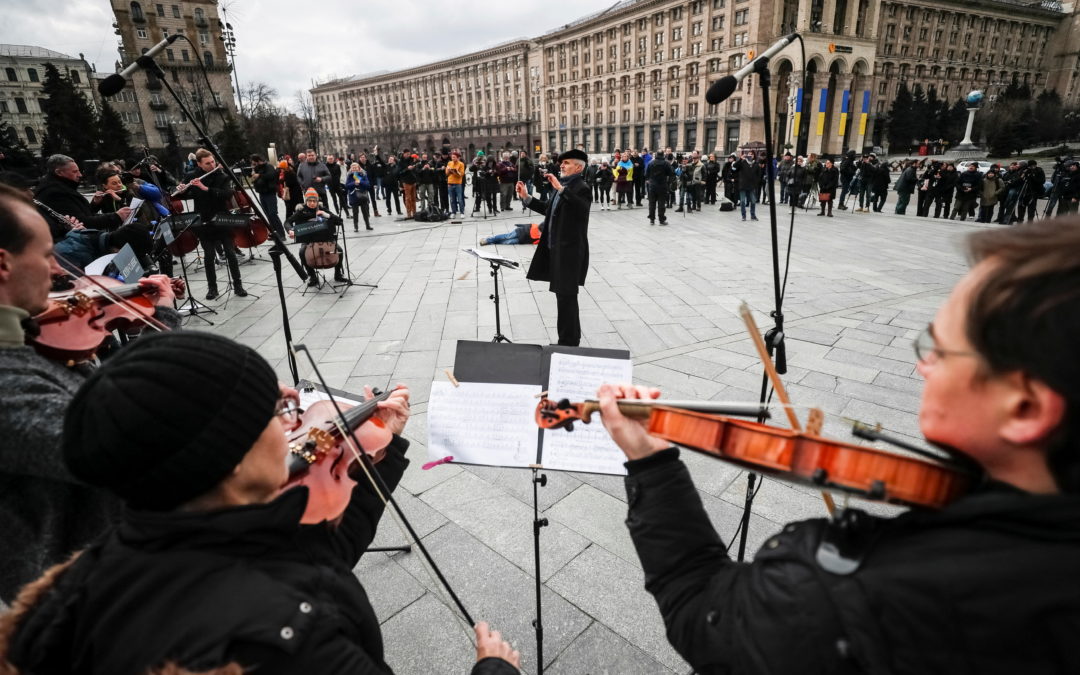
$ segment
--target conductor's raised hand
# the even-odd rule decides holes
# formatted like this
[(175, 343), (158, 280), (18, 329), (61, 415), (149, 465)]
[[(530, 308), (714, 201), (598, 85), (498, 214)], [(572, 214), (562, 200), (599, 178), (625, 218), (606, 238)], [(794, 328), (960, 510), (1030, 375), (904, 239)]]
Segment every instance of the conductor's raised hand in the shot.
[(558, 178), (554, 172), (551, 172), (545, 175), (553, 189), (557, 191), (561, 191), (563, 187)]
[(503, 640), (499, 631), (491, 631), (486, 621), (480, 621), (475, 625), (477, 662), (490, 657), (500, 658), (508, 662), (516, 668), (520, 668), (520, 653), (511, 646), (507, 641)]
[(659, 389), (627, 384), (618, 385), (604, 384), (598, 389), (598, 397), (602, 422), (607, 431), (629, 460), (641, 459), (671, 446), (669, 442), (655, 437), (648, 434), (645, 420), (632, 419), (625, 416), (617, 406), (617, 399), (633, 398), (638, 399), (657, 399), (660, 395)]
[(516, 184), (516, 191), (520, 199), (525, 199), (528, 195), (524, 182), (518, 181)]

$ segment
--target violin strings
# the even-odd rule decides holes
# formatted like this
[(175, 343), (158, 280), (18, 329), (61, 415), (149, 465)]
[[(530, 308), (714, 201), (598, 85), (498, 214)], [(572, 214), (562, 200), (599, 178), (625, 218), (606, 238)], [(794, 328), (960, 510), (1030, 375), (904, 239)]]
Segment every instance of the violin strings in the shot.
[[(115, 304), (121, 307), (131, 315), (131, 317), (160, 332), (167, 332), (169, 328), (155, 318), (146, 316), (132, 308), (129, 302), (124, 298), (116, 294), (110, 289), (90, 275), (84, 273), (83, 277), (79, 277), (65, 268), (65, 273), (73, 279), (83, 278), (97, 287), (98, 291), (105, 297)], [(73, 263), (62, 255), (54, 252), (54, 256), (63, 263), (78, 268)]]

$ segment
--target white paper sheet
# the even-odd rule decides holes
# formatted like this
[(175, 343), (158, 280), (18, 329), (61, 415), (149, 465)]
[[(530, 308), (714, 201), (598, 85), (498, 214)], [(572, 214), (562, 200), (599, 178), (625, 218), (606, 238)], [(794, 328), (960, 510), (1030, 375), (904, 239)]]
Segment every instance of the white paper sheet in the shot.
[(133, 198), (129, 205), (131, 211), (128, 216), (123, 222), (122, 225), (128, 225), (132, 223), (138, 215), (139, 210), (144, 202), (144, 200), (140, 198)]
[(536, 396), (541, 390), (540, 385), (520, 385), (462, 382), (457, 388), (451, 382), (436, 380), (432, 385), (428, 406), (428, 455), (433, 461), (451, 455), (455, 462), (500, 466), (523, 467), (536, 462), (538, 428), (535, 422)]
[[(572, 433), (562, 429), (544, 430), (542, 465), (547, 469), (621, 475), (626, 473), (623, 463), (626, 458), (602, 426), (599, 416), (593, 416), (591, 424), (575, 423)], [(629, 383), (632, 378), (632, 364), (629, 360), (601, 358), (559, 353), (553, 353), (550, 358), (548, 397), (555, 400), (566, 398), (576, 402), (595, 398), (598, 387), (604, 383)]]

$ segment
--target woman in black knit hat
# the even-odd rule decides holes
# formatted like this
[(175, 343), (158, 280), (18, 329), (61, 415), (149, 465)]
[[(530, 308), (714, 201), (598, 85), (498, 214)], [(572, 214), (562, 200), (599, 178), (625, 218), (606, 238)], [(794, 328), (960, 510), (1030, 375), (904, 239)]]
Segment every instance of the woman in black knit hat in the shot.
[[(228, 673), (388, 673), (378, 620), (353, 569), (372, 540), (384, 507), (366, 480), (355, 487), (348, 507), (338, 522), (300, 525), (309, 494), (306, 487), (281, 490), (288, 477), (286, 432), (295, 427), (296, 391), (279, 385), (268, 363), (250, 348), (213, 334), (186, 332), (146, 336), (130, 346), (89, 377), (70, 404), (65, 420), (64, 460), (74, 476), (121, 497), (128, 505), (122, 523), (67, 563), (55, 567), (22, 591), (9, 613), (0, 620), (0, 661), (26, 673), (107, 673), (126, 674), (189, 671)], [(408, 443), (400, 435), (408, 418), (408, 390), (401, 386), (378, 405), (378, 415), (394, 437), (377, 469), (392, 490), (404, 473)], [(518, 654), (483, 622), (477, 624), (477, 661), (472, 673), (496, 675), (517, 673)]]

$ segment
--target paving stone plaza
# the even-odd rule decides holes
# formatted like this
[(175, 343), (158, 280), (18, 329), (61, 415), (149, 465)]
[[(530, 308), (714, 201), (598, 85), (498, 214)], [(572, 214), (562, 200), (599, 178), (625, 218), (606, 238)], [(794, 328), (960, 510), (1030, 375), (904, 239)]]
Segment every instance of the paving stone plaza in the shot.
[[(427, 404), (431, 382), (453, 368), (456, 340), (489, 340), (496, 331), (488, 266), (461, 251), (483, 238), (536, 218), (517, 211), (494, 218), (432, 224), (372, 217), (374, 231), (348, 235), (350, 266), (355, 279), (379, 288), (352, 287), (341, 297), (326, 290), (302, 295), (303, 283), (286, 268), (287, 301), (294, 338), (309, 348), (332, 386), (359, 392), (365, 384), (384, 388), (402, 381), (411, 389), (413, 414), (406, 431), (412, 462), (395, 496), (472, 616), (492, 622), (522, 652), (524, 672), (536, 673), (531, 474), (525, 470), (445, 464), (424, 472)], [(799, 210), (795, 219), (785, 304), (789, 368), (784, 380), (794, 404), (819, 407), (827, 414), (826, 433), (848, 440), (844, 417), (879, 424), (900, 437), (918, 439), (917, 410), (922, 383), (915, 370), (911, 342), (967, 267), (961, 248), (963, 235), (983, 225), (892, 215), (890, 203), (883, 214), (840, 212), (832, 219)], [(667, 398), (757, 401), (763, 369), (736, 309), (746, 300), (763, 330), (771, 325), (773, 292), (767, 207), (761, 207), (758, 223), (710, 208), (688, 215), (669, 213), (669, 226), (649, 226), (645, 209), (601, 211), (594, 204), (590, 226), (591, 267), (580, 299), (583, 346), (629, 349), (636, 381), (660, 387)], [(547, 472), (548, 484), (540, 490), (540, 507), (550, 523), (541, 533), (545, 673), (637, 674), (690, 673), (690, 668), (669, 645), (624, 524), (627, 509), (622, 477)], [(388, 662), (399, 674), (467, 673), (473, 652), (466, 630), (445, 605), (415, 553), (368, 553), (356, 570), (382, 622)], [(219, 309), (212, 327), (190, 319), (186, 328), (211, 330), (256, 348), (290, 381), (277, 294), (269, 261), (243, 265), (244, 284), (255, 296), (208, 303)], [(505, 276), (501, 329), (514, 342), (544, 344), (556, 342), (555, 299), (544, 284), (528, 282), (523, 271), (508, 271)], [(684, 450), (701, 497), (723, 539), (730, 543), (741, 516), (746, 484), (743, 471)], [(821, 498), (812, 489), (765, 481), (754, 502), (747, 547), (752, 553), (786, 521), (825, 515)], [(406, 541), (392, 520), (385, 516), (375, 545), (392, 546)], [(532, 246), (497, 246), (497, 253), (528, 264)], [(790, 210), (780, 212), (781, 256), (788, 240)], [(201, 272), (191, 272), (192, 290), (197, 299), (206, 294)], [(301, 360), (301, 378), (312, 372)]]

